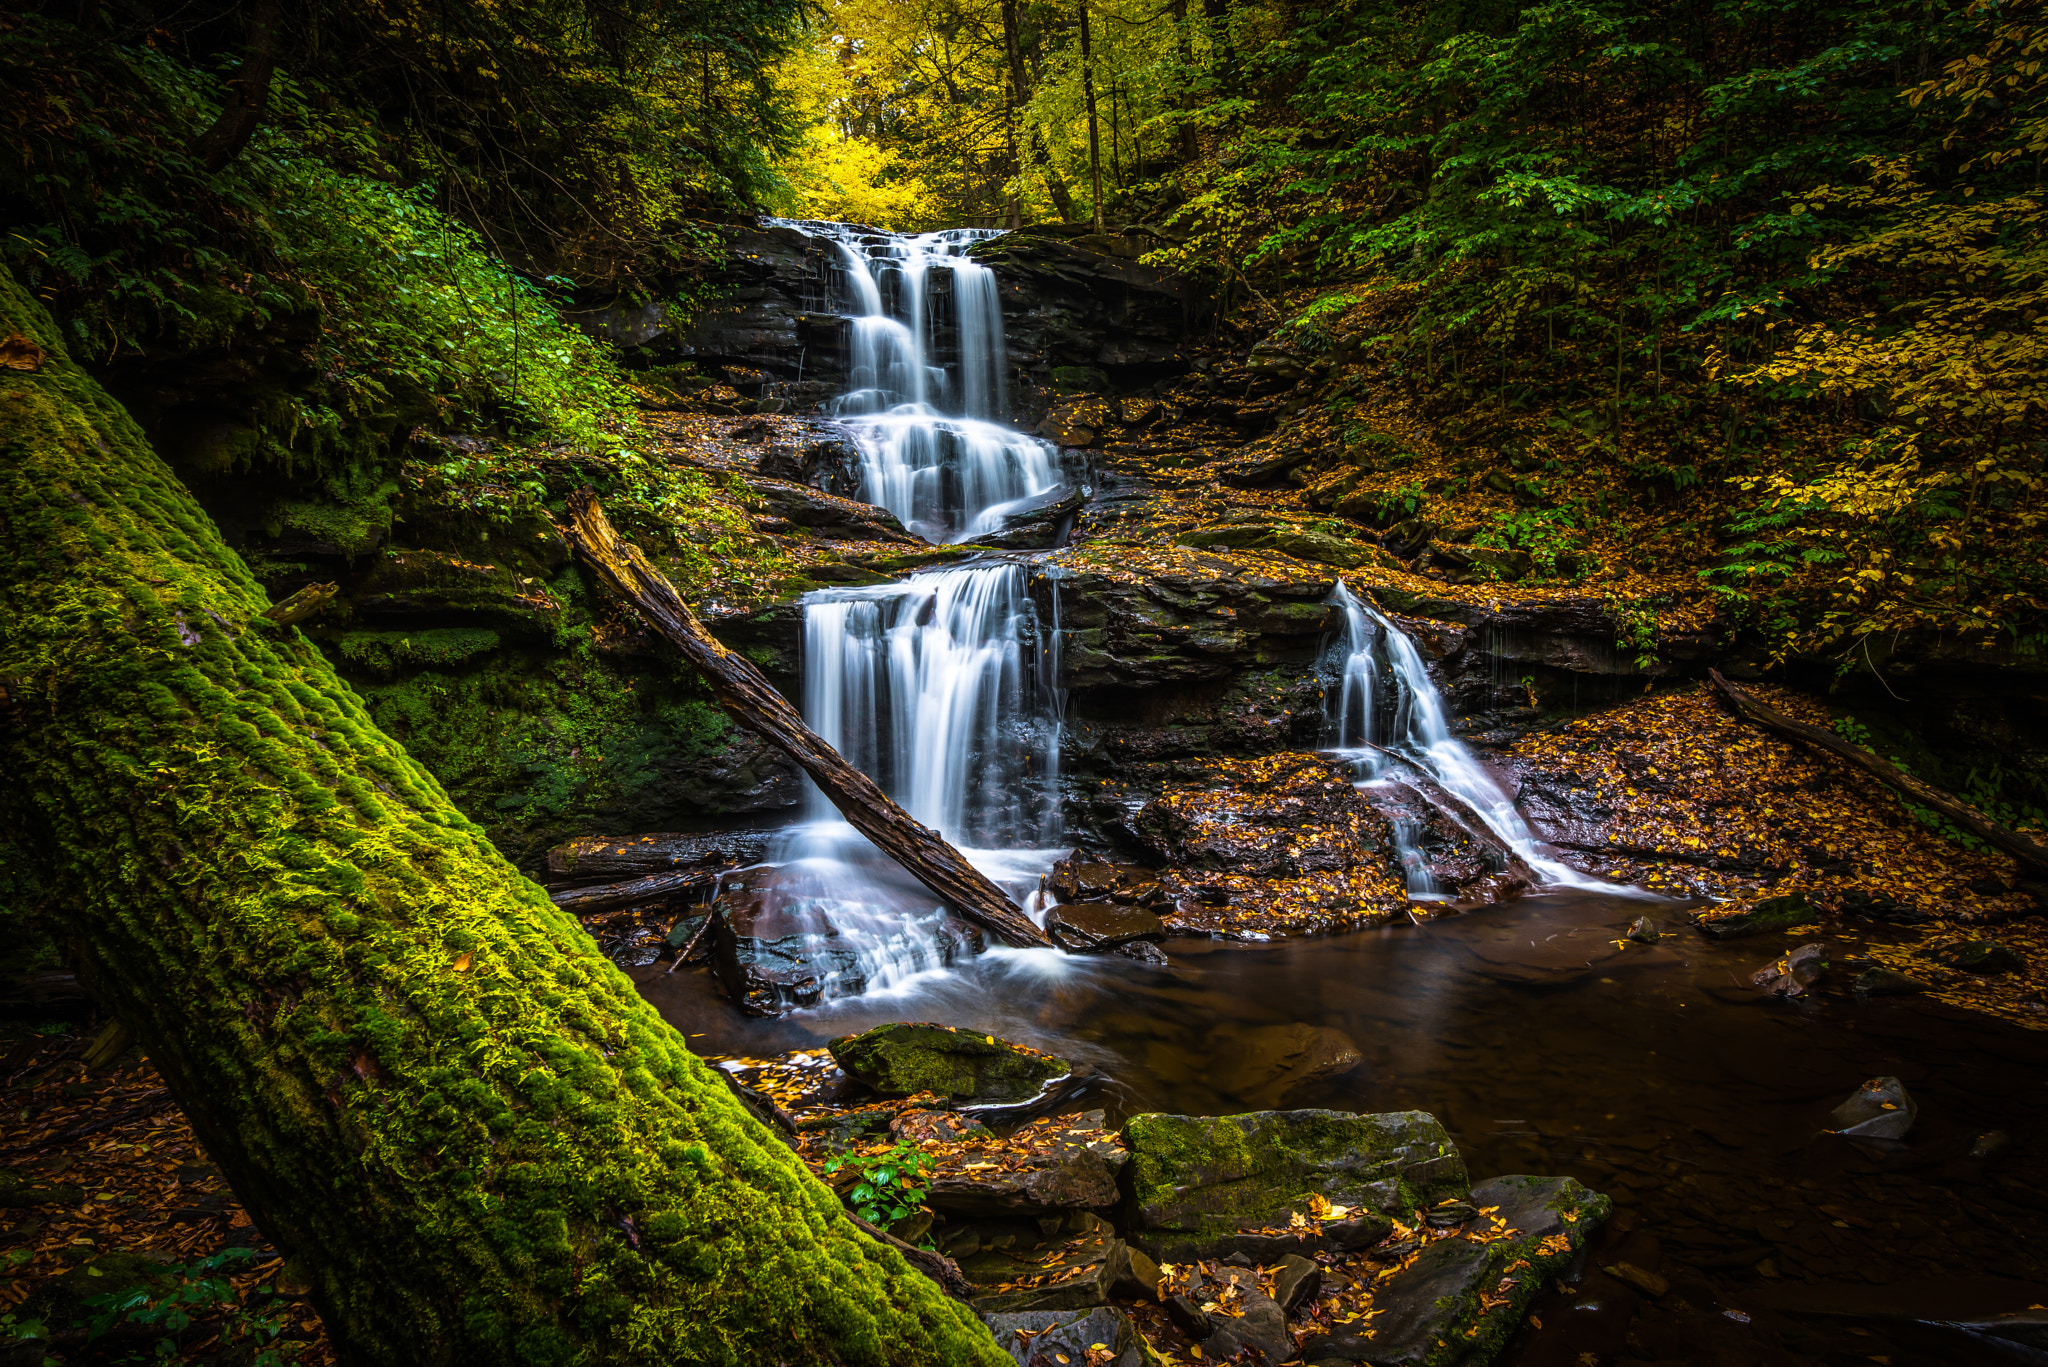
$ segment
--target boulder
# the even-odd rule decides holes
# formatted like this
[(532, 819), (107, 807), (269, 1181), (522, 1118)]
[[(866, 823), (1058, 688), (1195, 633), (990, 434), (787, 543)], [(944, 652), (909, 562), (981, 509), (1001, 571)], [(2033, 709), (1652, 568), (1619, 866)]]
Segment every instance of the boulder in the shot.
[(969, 1238), (952, 1237), (947, 1248), (971, 1288), (970, 1303), (980, 1314), (1083, 1309), (1108, 1303), (1116, 1285), (1129, 1275), (1128, 1248), (1106, 1221), (1078, 1211), (1069, 1220), (1053, 1223), (1051, 1230), (1019, 1221), (979, 1224), (968, 1231)]
[(1274, 1279), (1274, 1299), (1287, 1314), (1293, 1314), (1303, 1303), (1313, 1301), (1320, 1289), (1322, 1282), (1322, 1270), (1317, 1263), (1296, 1255), (1288, 1255), (1282, 1259)]
[(1165, 938), (1165, 927), (1158, 916), (1140, 907), (1105, 901), (1058, 904), (1046, 914), (1045, 929), (1056, 945), (1068, 953), (1100, 953), (1137, 941), (1157, 941)]
[(1473, 572), (1474, 577), (1485, 580), (1513, 581), (1526, 576), (1533, 567), (1532, 557), (1525, 551), (1459, 544), (1440, 544), (1434, 547), (1435, 554)]
[(1208, 1076), (1218, 1091), (1256, 1106), (1275, 1107), (1305, 1088), (1352, 1070), (1363, 1058), (1352, 1038), (1333, 1028), (1298, 1023), (1263, 1026), (1243, 1032), (1219, 1032), (1210, 1036), (1205, 1047), (1216, 1063)]
[(545, 858), (550, 887), (597, 884), (682, 869), (709, 869), (739, 867), (758, 863), (765, 855), (770, 836), (765, 830), (700, 834), (658, 833), (617, 836), (592, 836), (577, 838), (551, 849)]
[(1910, 1131), (1917, 1117), (1917, 1105), (1897, 1077), (1884, 1076), (1868, 1080), (1830, 1114), (1832, 1132), (1848, 1136), (1873, 1139), (1900, 1140)]
[[(1432, 1241), (1410, 1262), (1374, 1287), (1373, 1333), (1362, 1355), (1347, 1360), (1382, 1367), (1414, 1367), (1452, 1361), (1486, 1362), (1493, 1357), (1548, 1277), (1571, 1261), (1609, 1211), (1612, 1202), (1568, 1177), (1506, 1176), (1475, 1186), (1471, 1198), (1482, 1210), (1492, 1208), (1492, 1217), (1467, 1227), (1461, 1234)], [(1323, 1345), (1305, 1345), (1304, 1360), (1313, 1363), (1334, 1361)]]
[[(1009, 1352), (1019, 1367), (1077, 1367), (1100, 1362), (1102, 1367), (1142, 1367), (1147, 1359), (1139, 1338), (1124, 1310), (1103, 1306), (1085, 1310), (990, 1313), (982, 1317), (999, 1345)], [(1105, 1361), (1090, 1356), (1090, 1349), (1107, 1350), (1112, 1356)]]
[(1118, 1177), (1129, 1156), (1114, 1134), (1103, 1128), (1101, 1110), (1081, 1116), (1036, 1121), (999, 1142), (983, 1128), (980, 1134), (967, 1134), (929, 1150), (933, 1159), (927, 1201), (933, 1210), (950, 1217), (1038, 1216), (1064, 1209), (1109, 1208), (1119, 1201)]
[(1779, 959), (1757, 970), (1752, 976), (1752, 984), (1766, 989), (1774, 996), (1799, 997), (1825, 973), (1828, 965), (1826, 944), (1816, 942), (1800, 946)]
[(1275, 1364), (1291, 1360), (1298, 1350), (1287, 1328), (1285, 1309), (1261, 1290), (1258, 1268), (1221, 1267), (1203, 1289), (1205, 1306), (1216, 1305), (1216, 1311), (1205, 1311), (1214, 1330), (1203, 1341), (1203, 1357), (1226, 1362), (1249, 1347), (1260, 1356), (1252, 1360)]
[(1745, 910), (1725, 916), (1703, 916), (1695, 923), (1701, 933), (1714, 940), (1742, 938), (1775, 930), (1786, 930), (1816, 923), (1820, 916), (1819, 910), (1801, 894), (1794, 893), (1764, 900)]
[(1392, 1218), (1465, 1194), (1468, 1183), (1463, 1160), (1437, 1119), (1423, 1112), (1359, 1115), (1327, 1110), (1295, 1110), (1210, 1118), (1141, 1113), (1125, 1123), (1122, 1140), (1130, 1155), (1124, 1210), (1132, 1242), (1158, 1261), (1177, 1262), (1240, 1253), (1265, 1262), (1329, 1248), (1356, 1249), (1376, 1244), (1392, 1228)]
[(1391, 847), (1384, 819), (1364, 800), (1336, 762), (1319, 755), (1293, 753), (1257, 759), (1227, 761), (1216, 767), (1204, 785), (1174, 784), (1141, 809), (1132, 830), (1179, 870), (1212, 870), (1253, 877), (1280, 877), (1349, 869)]
[(945, 1097), (996, 1103), (1023, 1102), (1038, 1095), (1045, 1084), (1071, 1071), (1064, 1060), (981, 1033), (933, 1023), (891, 1023), (857, 1035), (836, 1038), (827, 1045), (839, 1067), (881, 1093), (903, 1095), (929, 1090)]

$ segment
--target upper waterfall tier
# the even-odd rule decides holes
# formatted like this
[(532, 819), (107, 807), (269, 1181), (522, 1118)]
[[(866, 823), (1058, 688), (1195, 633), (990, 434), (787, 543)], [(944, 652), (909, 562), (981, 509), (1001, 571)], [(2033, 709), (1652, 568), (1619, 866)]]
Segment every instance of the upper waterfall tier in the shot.
[[(840, 223), (789, 222), (784, 225), (833, 243), (844, 266), (850, 369), (849, 386), (833, 406), (862, 457), (863, 498), (894, 513), (904, 524), (932, 541), (954, 542), (1000, 527), (1005, 508), (1049, 491), (1060, 482), (1055, 447), (1000, 423), (1006, 408), (1006, 357), (1002, 315), (994, 273), (965, 254), (971, 243), (1000, 235), (997, 230), (956, 229), (908, 237)], [(950, 325), (941, 316), (940, 295), (950, 293)], [(951, 291), (936, 288), (943, 276)]]

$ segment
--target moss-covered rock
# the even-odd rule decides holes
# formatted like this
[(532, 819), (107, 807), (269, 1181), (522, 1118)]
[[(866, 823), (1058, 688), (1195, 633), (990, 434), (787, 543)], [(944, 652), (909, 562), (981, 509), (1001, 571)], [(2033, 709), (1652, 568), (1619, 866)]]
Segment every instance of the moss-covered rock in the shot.
[(1017, 1102), (1036, 1096), (1045, 1083), (1070, 1071), (1064, 1060), (981, 1033), (930, 1023), (891, 1023), (857, 1035), (832, 1040), (828, 1046), (839, 1067), (880, 1092), (905, 1095), (928, 1090), (943, 1096), (986, 1103)]
[[(1264, 1263), (1294, 1252), (1370, 1246), (1392, 1229), (1392, 1219), (1466, 1193), (1469, 1182), (1464, 1161), (1436, 1117), (1420, 1111), (1362, 1115), (1326, 1110), (1294, 1110), (1209, 1118), (1146, 1113), (1129, 1119), (1122, 1135), (1132, 1160), (1126, 1169), (1125, 1213), (1130, 1240), (1155, 1260), (1172, 1262), (1221, 1257), (1240, 1251)], [(1319, 1220), (1312, 1197), (1345, 1209), (1345, 1215)]]
[[(1609, 1212), (1611, 1201), (1568, 1177), (1504, 1176), (1474, 1187), (1472, 1203), (1493, 1215), (1470, 1222), (1458, 1236), (1432, 1241), (1415, 1260), (1375, 1287), (1372, 1362), (1377, 1367), (1482, 1367), (1493, 1359), (1547, 1277), (1570, 1261)], [(1306, 1360), (1319, 1360), (1310, 1344)]]
[(1816, 923), (1820, 918), (1820, 911), (1799, 892), (1760, 901), (1747, 909), (1722, 916), (1703, 916), (1695, 923), (1701, 933), (1714, 940), (1736, 939), (1778, 930), (1788, 930)]

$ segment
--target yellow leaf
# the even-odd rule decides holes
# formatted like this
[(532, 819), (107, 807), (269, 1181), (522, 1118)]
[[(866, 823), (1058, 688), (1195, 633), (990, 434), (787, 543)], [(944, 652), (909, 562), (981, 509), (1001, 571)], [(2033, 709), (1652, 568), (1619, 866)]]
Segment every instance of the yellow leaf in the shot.
[(454, 962), (453, 967), (456, 972), (467, 972), (472, 962), (472, 953), (465, 951)]

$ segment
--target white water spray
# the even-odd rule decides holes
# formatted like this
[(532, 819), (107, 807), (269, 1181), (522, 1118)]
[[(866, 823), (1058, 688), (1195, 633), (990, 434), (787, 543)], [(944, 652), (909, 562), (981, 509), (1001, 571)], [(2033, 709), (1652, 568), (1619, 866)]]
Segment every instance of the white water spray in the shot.
[[(832, 406), (862, 457), (864, 500), (889, 509), (909, 528), (931, 541), (954, 542), (1000, 528), (1006, 509), (1054, 489), (1061, 481), (1053, 445), (1001, 424), (1006, 407), (1006, 353), (995, 273), (966, 254), (972, 243), (999, 235), (999, 230), (955, 229), (910, 237), (835, 223), (789, 222), (784, 225), (833, 242), (844, 267), (850, 303), (850, 387)], [(949, 272), (953, 305), (952, 346), (935, 347), (933, 272)], [(935, 359), (946, 351), (954, 358), (950, 369)]]
[[(1344, 632), (1336, 648), (1342, 671), (1336, 704), (1330, 714), (1338, 750), (1360, 750), (1369, 743), (1393, 752), (1468, 805), (1497, 837), (1523, 857), (1545, 884), (1617, 892), (1615, 885), (1584, 874), (1549, 856), (1493, 775), (1468, 747), (1451, 735), (1441, 698), (1413, 641), (1381, 613), (1352, 594), (1340, 579), (1330, 599), (1344, 614)], [(1434, 891), (1417, 887), (1416, 874), (1421, 861), (1411, 839), (1400, 853), (1409, 870), (1410, 893)], [(1377, 776), (1379, 755), (1367, 749), (1368, 769)]]

